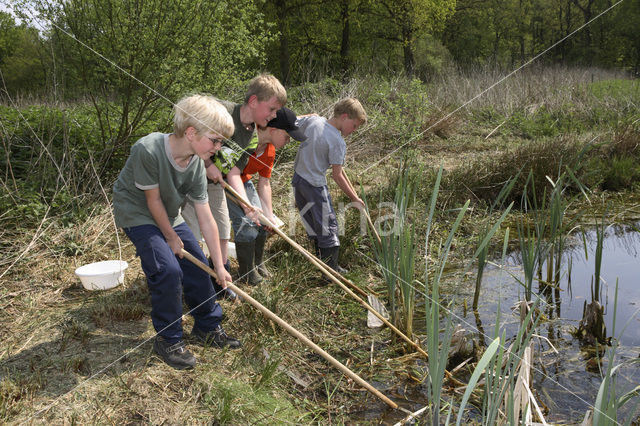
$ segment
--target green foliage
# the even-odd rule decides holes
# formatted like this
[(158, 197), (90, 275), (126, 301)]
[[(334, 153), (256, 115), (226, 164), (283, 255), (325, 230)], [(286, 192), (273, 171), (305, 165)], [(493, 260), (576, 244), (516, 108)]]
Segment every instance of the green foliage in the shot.
[(426, 122), (433, 109), (428, 100), (428, 91), (426, 85), (418, 79), (406, 79), (394, 80), (370, 79), (371, 86), (364, 95), (363, 100), (367, 105), (370, 112), (370, 121), (377, 124), (376, 136), (378, 141), (398, 146), (403, 145), (409, 140), (413, 140), (416, 136), (420, 135), (427, 126)]
[(95, 2), (91, 0), (80, 0), (45, 2), (34, 1), (33, 8), (39, 12), (39, 18), (52, 24), (49, 40), (55, 61), (63, 57), (64, 66), (56, 68), (56, 79), (65, 82), (66, 98), (83, 96), (89, 99), (94, 108), (100, 137), (105, 149), (97, 162), (111, 166), (125, 159), (132, 138), (155, 117), (169, 114), (171, 104), (184, 94), (197, 91), (219, 93), (228, 87), (253, 76), (262, 64), (262, 47), (269, 38), (268, 27), (252, 1), (235, 1), (202, 2), (198, 0), (184, 0), (168, 3), (157, 0), (134, 1), (114, 0)]
[(613, 80), (606, 80), (590, 83), (587, 87), (590, 92), (599, 99), (603, 100), (606, 99), (620, 99), (622, 100), (637, 97), (640, 93), (640, 81), (628, 79), (617, 79)]
[(601, 163), (603, 168), (603, 177), (601, 187), (604, 190), (619, 191), (632, 188), (637, 183), (640, 178), (640, 165), (638, 162), (637, 158), (627, 157), (613, 157), (610, 161)]
[(7, 13), (0, 10), (0, 91), (6, 91), (13, 96), (19, 93), (38, 93), (43, 89), (45, 82), (45, 73), (42, 62), (42, 47), (39, 35), (35, 28), (31, 28), (24, 25), (16, 25), (12, 17)]

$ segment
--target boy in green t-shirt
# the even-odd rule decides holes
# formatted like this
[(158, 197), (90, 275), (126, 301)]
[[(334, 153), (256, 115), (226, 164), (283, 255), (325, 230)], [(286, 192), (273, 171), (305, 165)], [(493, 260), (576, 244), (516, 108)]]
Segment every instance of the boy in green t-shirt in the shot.
[(211, 96), (195, 95), (180, 100), (174, 107), (174, 132), (170, 134), (154, 133), (140, 139), (132, 146), (130, 155), (113, 188), (113, 205), (116, 224), (122, 228), (134, 245), (147, 279), (152, 305), (151, 318), (157, 334), (153, 347), (167, 364), (177, 369), (193, 368), (196, 362), (195, 357), (184, 346), (182, 324), (182, 295), (190, 308), (195, 321), (191, 336), (217, 347), (240, 348), (239, 341), (227, 335), (221, 326), (222, 310), (216, 299), (209, 275), (181, 255), (183, 248), (203, 262), (207, 260), (195, 237), (180, 215), (180, 208), (186, 198), (193, 202), (201, 232), (209, 249), (219, 284), (224, 287), (231, 277), (224, 267), (219, 243), (217, 226), (208, 205), (206, 174), (204, 161), (221, 149), (222, 138), (228, 138), (234, 131), (233, 121), (224, 107)]

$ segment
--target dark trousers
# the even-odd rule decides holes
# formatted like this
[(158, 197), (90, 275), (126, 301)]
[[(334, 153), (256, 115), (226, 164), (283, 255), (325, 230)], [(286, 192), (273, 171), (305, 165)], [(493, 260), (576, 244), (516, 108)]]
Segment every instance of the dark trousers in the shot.
[[(220, 323), (222, 316), (222, 308), (216, 302), (215, 295), (209, 275), (185, 258), (179, 259), (171, 250), (159, 228), (154, 225), (142, 225), (123, 229), (136, 248), (136, 254), (140, 257), (142, 268), (146, 276), (151, 299), (151, 314), (153, 326), (157, 333), (171, 343), (181, 340), (183, 334), (181, 320), (183, 311), (182, 298), (183, 294), (195, 320), (195, 326), (202, 331), (211, 331)], [(189, 227), (184, 223), (173, 228), (184, 243), (184, 249), (207, 265), (207, 260)]]
[(338, 234), (338, 224), (336, 214), (332, 204), (331, 197), (327, 186), (316, 187), (307, 182), (305, 179), (294, 173), (292, 181), (296, 205), (301, 215), (302, 223), (310, 239), (317, 239), (318, 247), (323, 248), (335, 247), (340, 245)]

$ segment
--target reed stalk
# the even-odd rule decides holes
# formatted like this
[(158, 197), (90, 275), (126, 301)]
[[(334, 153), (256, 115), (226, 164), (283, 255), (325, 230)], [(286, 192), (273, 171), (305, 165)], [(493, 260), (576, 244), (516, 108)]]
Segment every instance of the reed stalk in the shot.
[[(469, 201), (462, 207), (451, 229), (447, 239), (439, 253), (438, 259), (434, 266), (429, 265), (430, 253), (429, 240), (443, 169), (441, 165), (432, 191), (427, 220), (427, 229), (425, 237), (425, 304), (427, 339), (427, 351), (430, 355), (428, 361), (429, 374), (428, 379), (427, 393), (431, 406), (431, 424), (440, 424), (440, 414), (442, 387), (453, 332), (453, 328), (450, 314), (446, 315), (445, 331), (441, 337), (440, 332), (440, 306), (439, 286), (453, 238), (468, 207)], [(431, 267), (436, 271), (431, 278), (428, 272)]]
[(406, 161), (396, 183), (394, 203), (396, 207), (393, 231), (381, 236), (381, 242), (379, 246), (374, 244), (374, 252), (381, 267), (383, 276), (386, 284), (392, 322), (397, 327), (401, 329), (408, 337), (412, 337), (415, 305), (415, 290), (414, 286), (415, 272), (415, 258), (417, 247), (415, 237), (415, 227), (409, 223), (407, 209), (414, 202), (417, 189), (417, 178), (421, 173), (412, 174), (408, 171), (415, 166)]
[[(478, 306), (482, 279), (485, 266), (486, 266), (488, 253), (488, 236), (491, 232), (492, 229), (486, 223), (484, 228), (478, 237), (478, 247), (476, 250), (477, 268), (475, 289), (473, 302), (472, 306), (473, 310), (477, 310)], [(516, 175), (507, 181), (494, 201), (489, 209), (488, 216), (491, 215), (495, 208), (499, 208), (511, 192), (520, 175), (520, 171)], [(513, 202), (507, 209), (507, 213), (512, 208)], [(498, 229), (494, 227), (493, 233)]]
[[(640, 405), (640, 385), (635, 386), (632, 390), (618, 396), (616, 378), (622, 364), (615, 365), (616, 350), (618, 346), (618, 340), (615, 340), (608, 352), (608, 357), (607, 368), (603, 376), (603, 380), (599, 388), (594, 405), (593, 412), (593, 424), (605, 426), (621, 425), (628, 426), (634, 421), (635, 415)], [(616, 279), (612, 332), (614, 336), (617, 318), (618, 286), (618, 282)], [(635, 397), (636, 399), (634, 405), (626, 415), (626, 419), (623, 424), (621, 419), (621, 408)], [(622, 335), (627, 327), (640, 311), (639, 309), (629, 319), (623, 328)], [(629, 363), (639, 363), (640, 359), (634, 359)]]

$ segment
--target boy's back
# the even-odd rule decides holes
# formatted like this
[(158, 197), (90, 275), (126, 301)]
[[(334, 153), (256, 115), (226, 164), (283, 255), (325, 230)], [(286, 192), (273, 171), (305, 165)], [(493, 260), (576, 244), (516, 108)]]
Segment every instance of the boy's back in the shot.
[(308, 116), (300, 119), (298, 123), (307, 138), (300, 146), (297, 153), (294, 165), (294, 171), (310, 184), (317, 187), (327, 185), (326, 172), (332, 165), (343, 165), (346, 152), (346, 144), (339, 130), (330, 124), (326, 118), (318, 116)]

